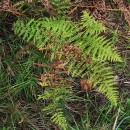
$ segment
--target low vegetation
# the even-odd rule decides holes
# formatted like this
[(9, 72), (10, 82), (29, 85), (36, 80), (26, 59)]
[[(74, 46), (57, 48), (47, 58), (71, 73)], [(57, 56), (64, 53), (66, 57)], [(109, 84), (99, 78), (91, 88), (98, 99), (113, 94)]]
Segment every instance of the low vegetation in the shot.
[[(107, 9), (106, 16), (109, 15), (106, 19), (102, 20), (98, 19), (100, 13), (106, 9), (99, 9), (100, 6), (105, 6), (103, 3), (99, 5), (94, 0), (83, 1), (57, 0), (38, 0), (12, 1), (4, 0), (0, 2), (0, 61), (0, 94), (0, 113), (1, 117), (0, 122), (0, 128), (3, 130), (56, 130), (126, 130), (130, 129), (130, 91), (130, 69), (129, 64), (130, 60), (129, 29), (129, 22), (124, 11), (120, 11), (120, 4), (125, 8), (129, 2), (124, 3), (119, 3), (116, 1), (103, 1), (107, 5), (113, 9)], [(112, 14), (122, 20), (124, 26), (117, 22), (118, 27), (113, 26), (117, 21), (113, 22), (113, 18)], [(94, 16), (93, 10), (98, 12), (98, 17)], [(107, 22), (109, 16), (110, 18), (110, 24)], [(125, 19), (122, 18), (121, 14), (124, 14)], [(117, 10), (116, 15), (114, 15), (115, 11)]]

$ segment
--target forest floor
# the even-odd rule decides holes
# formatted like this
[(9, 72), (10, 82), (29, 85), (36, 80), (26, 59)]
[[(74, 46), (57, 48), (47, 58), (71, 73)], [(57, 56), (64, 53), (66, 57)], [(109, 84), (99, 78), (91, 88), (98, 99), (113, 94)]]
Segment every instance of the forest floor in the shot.
[[(45, 9), (51, 14), (54, 13), (49, 5), (43, 1), (36, 4), (28, 0), (28, 5), (24, 5), (23, 1), (11, 1), (12, 6), (9, 5), (8, 0), (3, 0), (7, 3), (0, 4), (0, 56), (0, 118), (0, 130), (61, 130), (58, 126), (50, 122), (48, 118), (43, 114), (42, 109), (46, 102), (40, 102), (36, 100), (37, 95), (41, 93), (44, 89), (38, 86), (38, 88), (32, 87), (35, 85), (33, 76), (31, 71), (26, 70), (30, 68), (25, 65), (27, 59), (26, 56), (27, 52), (23, 49), (28, 49), (28, 47), (24, 45), (22, 40), (17, 39), (15, 35), (12, 30), (12, 24), (16, 21), (18, 16), (23, 17), (29, 16), (36, 17), (43, 16)], [(103, 32), (107, 37), (112, 39), (112, 42), (117, 48), (122, 57), (123, 61), (122, 63), (111, 63), (114, 72), (115, 80), (117, 79), (118, 81), (117, 87), (119, 92), (119, 97), (118, 104), (116, 108), (112, 108), (107, 100), (100, 94), (93, 91), (86, 92), (82, 91), (81, 96), (83, 95), (87, 98), (86, 102), (80, 100), (74, 103), (69, 103), (69, 108), (73, 116), (72, 126), (67, 130), (116, 130), (119, 122), (128, 117), (124, 122), (120, 125), (118, 130), (130, 130), (130, 64), (130, 0), (71, 0), (70, 7), (66, 15), (72, 17), (73, 21), (78, 21), (81, 15), (82, 11), (86, 10), (98, 21), (102, 23), (107, 29), (107, 32)], [(14, 58), (16, 55), (21, 57), (21, 51), (25, 55), (24, 59)], [(38, 75), (41, 71), (39, 68), (37, 71)], [(19, 64), (16, 65), (17, 60), (19, 60)], [(31, 59), (29, 62), (31, 65)], [(30, 87), (28, 90), (28, 85)]]

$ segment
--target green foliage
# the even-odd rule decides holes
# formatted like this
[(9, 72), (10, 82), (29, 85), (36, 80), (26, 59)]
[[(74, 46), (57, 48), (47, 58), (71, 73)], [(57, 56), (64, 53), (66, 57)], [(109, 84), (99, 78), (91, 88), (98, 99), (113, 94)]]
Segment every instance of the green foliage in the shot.
[[(117, 91), (113, 87), (115, 84), (113, 80), (114, 79), (111, 68), (110, 68), (106, 62), (107, 61), (117, 61), (122, 62), (121, 58), (118, 53), (114, 47), (112, 47), (110, 40), (106, 40), (106, 38), (102, 36), (100, 36), (100, 34), (105, 28), (99, 23), (94, 20), (87, 12), (83, 12), (83, 14), (81, 18), (81, 22), (79, 22), (75, 24), (70, 21), (63, 18), (47, 18), (35, 20), (33, 19), (29, 20), (27, 23), (24, 21), (19, 19), (16, 23), (15, 23), (13, 28), (15, 33), (20, 37), (28, 42), (32, 40), (37, 47), (40, 48), (44, 47), (48, 45), (50, 46), (51, 53), (51, 57), (52, 59), (56, 58), (55, 53), (56, 51), (60, 50), (63, 45), (67, 43), (71, 43), (72, 46), (75, 46), (79, 48), (82, 52), (82, 59), (78, 64), (78, 60), (77, 57), (73, 55), (69, 57), (68, 64), (68, 72), (72, 74), (72, 76), (81, 76), (82, 78), (89, 77), (89, 80), (93, 87), (98, 87), (99, 92), (101, 92), (106, 95), (107, 98), (114, 104), (116, 104), (117, 100)], [(90, 63), (86, 62), (86, 57), (91, 57), (92, 59)]]
[(3, 127), (2, 130), (9, 130), (9, 128)]
[[(113, 62), (115, 61), (122, 62), (121, 58), (118, 52), (112, 45), (109, 39), (107, 39), (103, 36), (100, 35), (102, 31), (105, 31), (105, 28), (99, 23), (94, 20), (87, 12), (83, 12), (80, 22), (75, 23), (63, 17), (57, 18), (54, 17), (35, 20), (36, 19), (28, 19), (24, 20), (19, 18), (14, 24), (13, 29), (15, 33), (20, 37), (27, 42), (32, 42), (39, 50), (44, 48), (44, 56), (47, 61), (52, 61), (59, 58), (56, 52), (60, 52), (60, 59), (67, 65), (64, 67), (68, 69), (68, 74), (73, 77), (88, 78), (88, 84), (93, 88), (97, 88), (98, 91), (102, 93), (111, 101), (112, 105), (116, 106), (118, 97), (117, 90), (113, 87), (115, 84), (112, 69), (109, 65), (108, 61)], [(71, 99), (68, 95), (68, 91), (64, 89), (64, 90), (60, 89), (56, 87), (55, 89), (46, 89), (44, 95), (39, 96), (39, 99), (50, 99), (51, 103), (46, 107), (45, 106), (44, 111), (48, 111), (51, 116), (51, 121), (57, 124), (65, 130), (67, 129), (67, 125), (66, 118), (64, 112), (64, 106), (69, 97), (71, 101)], [(63, 48), (66, 44), (68, 46), (66, 54), (63, 52)], [(74, 49), (71, 53), (69, 47)]]
[(63, 86), (64, 87), (60, 87), (56, 86), (58, 87), (53, 89), (49, 90), (51, 89), (46, 89), (44, 93), (45, 94), (39, 95), (39, 98), (37, 99), (43, 99), (49, 101), (49, 100), (51, 101), (49, 105), (46, 106), (43, 110), (43, 111), (47, 111), (48, 116), (49, 114), (53, 115), (51, 117), (52, 122), (56, 124), (62, 128), (63, 130), (67, 130), (68, 126), (67, 122), (66, 111), (67, 108), (65, 107), (67, 104), (67, 102), (75, 100), (74, 98), (76, 97), (74, 96), (71, 89)]
[[(82, 5), (84, 1), (56, 0), (14, 0), (9, 2), (11, 8), (6, 10), (1, 11), (0, 16), (0, 96), (0, 129), (2, 130), (31, 129), (29, 130), (42, 129), (85, 130), (91, 130), (89, 129), (97, 130), (101, 129), (109, 130), (113, 128), (114, 122), (118, 123), (130, 115), (130, 106), (129, 87), (118, 84), (118, 86), (120, 93), (118, 104), (117, 105), (118, 94), (117, 89), (113, 86), (116, 86), (116, 82), (114, 82), (113, 70), (117, 72), (117, 76), (125, 78), (129, 79), (129, 47), (130, 47), (128, 35), (125, 33), (129, 32), (128, 26), (123, 26), (123, 34), (121, 24), (114, 31), (110, 29), (106, 34), (106, 28), (102, 24), (98, 22), (88, 13), (84, 11), (80, 20), (81, 10), (86, 9)], [(130, 129), (130, 119), (126, 119), (120, 126), (119, 130)], [(97, 93), (96, 91), (103, 93), (112, 104), (118, 106), (114, 109), (110, 103), (106, 101), (102, 94)], [(117, 50), (113, 45), (118, 45), (123, 57), (123, 63)], [(84, 81), (86, 81), (86, 92), (84, 91), (80, 81)], [(110, 19), (110, 25), (114, 25), (112, 16)], [(121, 109), (117, 120), (117, 108)], [(15, 31), (15, 35), (11, 29), (14, 21), (15, 23), (13, 28)], [(112, 5), (113, 4), (112, 0), (109, 0), (107, 4)], [(2, 2), (4, 7), (8, 6), (8, 3)], [(104, 34), (111, 38), (109, 39), (103, 36)], [(114, 13), (114, 16), (118, 17), (118, 13)], [(16, 21), (18, 16), (25, 16), (20, 18)], [(40, 101), (36, 101), (38, 94)], [(76, 95), (82, 97), (77, 99)], [(49, 77), (46, 81), (46, 75)], [(54, 80), (54, 78), (59, 78), (58, 80)], [(121, 20), (121, 23), (126, 22)], [(72, 88), (67, 88), (71, 85)], [(111, 61), (111, 68), (109, 65)]]
[(68, 5), (70, 1), (71, 0), (50, 0), (50, 2), (54, 8), (57, 12), (59, 14), (64, 14), (68, 12), (67, 10), (69, 7), (69, 5)]
[(102, 61), (102, 60), (117, 61), (121, 62), (122, 61), (120, 57), (115, 48), (113, 48), (110, 40), (105, 38), (104, 36), (100, 36), (100, 33), (104, 31), (105, 31), (105, 27), (100, 23), (96, 21), (91, 17), (93, 16), (88, 16), (90, 15), (86, 12), (83, 12), (83, 14), (81, 18), (81, 29), (83, 29), (85, 30), (82, 36), (83, 40), (80, 44), (79, 47), (83, 52), (84, 55), (89, 55), (91, 57), (95, 60)]
[[(36, 47), (40, 48), (45, 46), (50, 43), (51, 43), (50, 46), (57, 46), (54, 44), (57, 44), (58, 48), (56, 49), (59, 49), (64, 43), (71, 42), (75, 40), (73, 36), (75, 34), (75, 30), (76, 28), (68, 21), (65, 22), (65, 18), (58, 18), (60, 19), (52, 18), (43, 18), (45, 19), (40, 19), (36, 20), (32, 19), (27, 23), (26, 23), (22, 20), (19, 19), (14, 25), (14, 32), (20, 37), (22, 36), (24, 41), (25, 39), (28, 43), (31, 40), (33, 40), (34, 44), (36, 44)], [(16, 27), (21, 26), (18, 28)], [(54, 49), (53, 47), (52, 50)], [(39, 30), (40, 29), (42, 30)]]

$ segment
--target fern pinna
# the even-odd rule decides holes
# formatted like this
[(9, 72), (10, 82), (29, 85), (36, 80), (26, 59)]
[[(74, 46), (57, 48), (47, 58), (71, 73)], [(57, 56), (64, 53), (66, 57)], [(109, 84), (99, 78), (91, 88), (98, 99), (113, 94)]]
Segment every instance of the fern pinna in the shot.
[(68, 12), (67, 9), (69, 8), (69, 4), (71, 0), (50, 0), (50, 2), (58, 14), (64, 14)]
[[(117, 105), (117, 96), (118, 96), (116, 88), (114, 88), (115, 82), (114, 83), (114, 78), (112, 70), (112, 68), (110, 67), (108, 62), (122, 62), (121, 58), (118, 52), (112, 45), (110, 39), (106, 39), (106, 37), (102, 36), (101, 37), (101, 32), (105, 31), (105, 27), (100, 23), (99, 23), (92, 18), (87, 12), (83, 12), (83, 15), (81, 16), (81, 20), (77, 22), (73, 22), (63, 17), (57, 18), (53, 17), (49, 18), (37, 19), (39, 20), (32, 19), (24, 20), (18, 19), (16, 23), (14, 24), (13, 29), (15, 33), (16, 34), (20, 37), (27, 42), (33, 41), (34, 45), (40, 50), (44, 50), (45, 51), (45, 55), (44, 55), (50, 62), (54, 60), (55, 59), (60, 59), (64, 62), (65, 66), (63, 67), (67, 69), (69, 75), (72, 75), (72, 77), (87, 78), (89, 83), (93, 88), (97, 88), (98, 91), (102, 93), (110, 100), (113, 105)], [(90, 59), (89, 61), (86, 59)]]
[(70, 101), (76, 100), (76, 98), (74, 94), (72, 92), (70, 88), (71, 87), (66, 86), (68, 87), (57, 86), (57, 88), (55, 89), (46, 89), (44, 93), (44, 95), (39, 95), (39, 96), (38, 100), (39, 99), (51, 100), (52, 101), (48, 106), (43, 109), (43, 111), (47, 111), (48, 116), (49, 114), (54, 115), (51, 118), (52, 122), (53, 122), (59, 125), (62, 129), (67, 130), (68, 125), (67, 121), (68, 123), (67, 118), (67, 114), (68, 112), (66, 110), (67, 102), (72, 102)]

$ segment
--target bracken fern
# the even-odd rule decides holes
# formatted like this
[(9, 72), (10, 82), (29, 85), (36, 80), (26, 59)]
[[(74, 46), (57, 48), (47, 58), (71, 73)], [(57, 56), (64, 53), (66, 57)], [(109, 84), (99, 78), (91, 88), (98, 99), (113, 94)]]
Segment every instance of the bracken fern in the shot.
[(68, 5), (70, 1), (71, 0), (50, 0), (50, 2), (54, 8), (57, 12), (59, 14), (64, 14), (68, 12), (67, 10), (69, 7), (69, 5)]
[[(54, 17), (35, 20), (36, 19), (28, 19), (24, 20), (18, 19), (16, 23), (14, 24), (13, 29), (16, 34), (20, 37), (27, 42), (32, 41), (35, 46), (40, 50), (42, 49), (45, 53), (44, 58), (45, 56), (47, 60), (51, 61), (55, 59), (62, 59), (66, 65), (63, 67), (67, 68), (68, 73), (73, 77), (88, 78), (89, 83), (93, 88), (97, 88), (98, 91), (102, 93), (110, 100), (113, 105), (116, 105), (118, 96), (116, 88), (114, 88), (115, 83), (113, 74), (112, 69), (109, 65), (108, 61), (113, 62), (123, 62), (118, 52), (112, 45), (110, 39), (105, 39), (107, 37), (101, 36), (101, 32), (105, 31), (105, 27), (100, 23), (94, 20), (87, 12), (83, 12), (83, 14), (80, 21), (76, 22), (75, 23), (63, 17), (57, 18)], [(57, 111), (58, 115), (56, 113), (51, 117), (52, 121), (56, 123), (64, 129), (66, 129), (66, 127), (58, 121), (57, 116), (65, 123), (67, 121), (63, 118), (63, 111)], [(55, 105), (54, 100), (51, 106), (45, 107), (51, 110)], [(40, 98), (47, 99), (47, 95), (48, 94), (44, 93), (45, 96), (41, 96)], [(60, 56), (56, 54), (60, 51)], [(65, 48), (66, 52), (63, 51), (63, 48)], [(61, 108), (57, 108), (57, 110), (61, 110)], [(56, 91), (52, 94), (57, 93)]]
[[(61, 51), (61, 47), (65, 44), (70, 43), (74, 48), (74, 46), (78, 47), (81, 52), (82, 52), (81, 57), (83, 57), (78, 64), (78, 58), (74, 55), (68, 58), (68, 69), (70, 73), (74, 76), (78, 75), (85, 79), (86, 76), (90, 77), (90, 81), (94, 81), (93, 87), (97, 87), (98, 85), (98, 90), (103, 93), (105, 93), (107, 97), (111, 102), (115, 104), (117, 99), (115, 95), (115, 90), (113, 89), (109, 89), (112, 91), (108, 91), (109, 88), (112, 88), (115, 83), (113, 81), (113, 77), (111, 68), (107, 65), (106, 61), (117, 61), (121, 62), (121, 58), (118, 53), (114, 47), (112, 47), (110, 40), (106, 40), (105, 36), (100, 36), (100, 33), (106, 29), (99, 23), (94, 20), (87, 12), (83, 12), (83, 14), (81, 18), (81, 21), (75, 24), (70, 21), (65, 19), (66, 18), (48, 18), (40, 19), (36, 20), (32, 19), (27, 22), (19, 19), (16, 23), (15, 23), (13, 28), (15, 33), (24, 40), (28, 41), (33, 41), (37, 48), (40, 48), (45, 47), (48, 45), (50, 46), (51, 54), (53, 60), (56, 56), (55, 52), (59, 50)], [(91, 61), (89, 64), (85, 59), (89, 57), (91, 57)]]
[(59, 86), (56, 87), (58, 88), (53, 89), (49, 90), (51, 89), (46, 89), (44, 93), (44, 95), (39, 95), (39, 98), (37, 99), (51, 100), (51, 103), (43, 109), (43, 111), (47, 111), (48, 116), (49, 114), (54, 115), (51, 118), (52, 122), (53, 122), (57, 124), (58, 124), (58, 127), (59, 125), (62, 129), (67, 130), (68, 126), (68, 123), (67, 122), (65, 113), (66, 109), (65, 104), (66, 106), (67, 102), (68, 102), (76, 99), (73, 98), (75, 97), (72, 92), (71, 89), (71, 88)]

